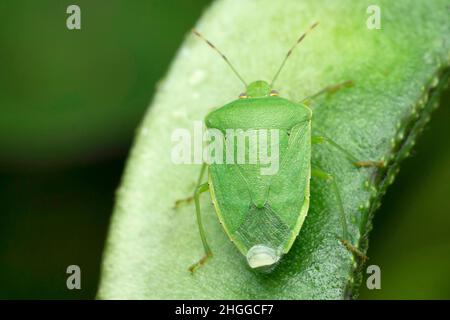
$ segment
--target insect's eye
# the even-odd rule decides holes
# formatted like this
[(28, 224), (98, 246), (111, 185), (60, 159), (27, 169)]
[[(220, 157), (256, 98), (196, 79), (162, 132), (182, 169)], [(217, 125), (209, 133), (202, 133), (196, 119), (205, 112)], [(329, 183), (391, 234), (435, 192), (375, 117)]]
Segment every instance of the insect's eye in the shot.
[(247, 94), (244, 92), (240, 94), (239, 97), (241, 99), (246, 99), (247, 98)]
[(278, 96), (279, 94), (280, 93), (276, 90), (271, 90), (270, 92), (270, 96)]

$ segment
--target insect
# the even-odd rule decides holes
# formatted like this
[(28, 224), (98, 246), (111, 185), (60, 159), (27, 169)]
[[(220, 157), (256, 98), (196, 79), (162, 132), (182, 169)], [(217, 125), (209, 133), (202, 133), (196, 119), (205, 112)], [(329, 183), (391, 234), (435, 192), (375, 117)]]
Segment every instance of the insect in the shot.
[[(278, 133), (279, 170), (273, 175), (261, 175), (260, 165), (240, 163), (226, 164), (213, 163), (203, 164), (194, 194), (190, 199), (194, 199), (199, 232), (205, 255), (188, 269), (193, 272), (203, 265), (212, 255), (203, 224), (199, 199), (201, 194), (209, 190), (215, 210), (225, 232), (240, 252), (246, 257), (248, 264), (251, 268), (265, 270), (273, 268), (284, 254), (289, 251), (298, 235), (309, 210), (310, 186), (310, 178), (315, 177), (328, 181), (338, 203), (342, 226), (341, 243), (356, 254), (363, 256), (349, 240), (344, 210), (336, 181), (329, 173), (311, 166), (311, 144), (327, 143), (346, 155), (357, 167), (384, 166), (383, 161), (359, 161), (347, 151), (332, 140), (323, 136), (311, 136), (312, 109), (303, 102), (320, 94), (335, 91), (352, 83), (348, 81), (328, 87), (298, 103), (282, 98), (274, 88), (274, 84), (294, 49), (318, 23), (314, 23), (297, 41), (288, 51), (270, 84), (265, 81), (260, 80), (247, 84), (223, 53), (197, 31), (192, 31), (202, 39), (222, 57), (246, 88), (239, 98), (208, 114), (205, 120), (206, 127), (216, 129), (223, 132), (227, 129), (276, 129)], [(208, 171), (208, 182), (203, 182), (205, 172)], [(248, 157), (252, 151), (247, 147), (244, 151)]]

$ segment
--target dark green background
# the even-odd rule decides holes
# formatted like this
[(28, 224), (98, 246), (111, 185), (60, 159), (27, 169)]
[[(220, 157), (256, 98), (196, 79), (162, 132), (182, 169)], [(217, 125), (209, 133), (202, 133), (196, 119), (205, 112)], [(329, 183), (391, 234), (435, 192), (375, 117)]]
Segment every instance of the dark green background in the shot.
[[(118, 185), (134, 132), (152, 96), (157, 80), (162, 77), (184, 36), (194, 24), (209, 1), (124, 1), (77, 1), (82, 13), (82, 31), (68, 31), (65, 24), (68, 1), (2, 1), (0, 5), (0, 71), (0, 298), (94, 298), (97, 288), (101, 256), (114, 199), (114, 190)], [(382, 289), (370, 291), (362, 287), (361, 298), (450, 298), (450, 192), (450, 91), (447, 92), (411, 156), (405, 161), (396, 181), (389, 190), (376, 216), (370, 242), (369, 263), (380, 265), (382, 274)], [(65, 269), (69, 264), (78, 264), (82, 270), (82, 290), (67, 290)]]

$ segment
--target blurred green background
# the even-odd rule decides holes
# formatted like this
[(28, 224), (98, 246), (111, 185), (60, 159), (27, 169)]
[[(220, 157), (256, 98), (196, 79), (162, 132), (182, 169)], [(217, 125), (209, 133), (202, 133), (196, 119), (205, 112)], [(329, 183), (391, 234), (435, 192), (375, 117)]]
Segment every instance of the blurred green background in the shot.
[[(95, 298), (98, 281), (102, 251), (114, 200), (114, 190), (119, 184), (124, 164), (135, 130), (152, 96), (158, 80), (163, 76), (184, 36), (194, 24), (209, 1), (121, 1), (117, 0), (75, 1), (81, 8), (82, 29), (71, 31), (66, 28), (66, 9), (73, 1), (1, 1), (0, 9), (0, 168), (0, 299), (38, 298)], [(450, 298), (450, 202), (448, 198), (450, 190), (450, 91), (446, 91), (431, 122), (418, 142), (413, 155), (405, 161), (399, 175), (385, 197), (374, 221), (374, 229), (370, 237), (369, 264), (379, 264), (382, 274), (382, 289), (369, 291), (362, 286), (361, 295), (362, 299), (405, 298)], [(67, 290), (65, 269), (72, 264), (80, 265), (82, 272), (82, 290)]]

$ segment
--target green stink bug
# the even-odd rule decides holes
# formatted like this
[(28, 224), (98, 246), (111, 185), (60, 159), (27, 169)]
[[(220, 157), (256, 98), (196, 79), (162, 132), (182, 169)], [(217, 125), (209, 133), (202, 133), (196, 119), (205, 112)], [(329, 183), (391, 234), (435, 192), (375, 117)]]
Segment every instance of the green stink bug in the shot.
[[(330, 139), (325, 137), (315, 137), (311, 135), (312, 109), (303, 103), (306, 99), (298, 103), (290, 101), (279, 96), (273, 85), (293, 50), (318, 23), (314, 23), (297, 41), (288, 51), (270, 84), (264, 81), (254, 81), (248, 85), (224, 55), (198, 32), (194, 30), (195, 35), (201, 38), (212, 48), (218, 52), (245, 86), (246, 90), (239, 98), (208, 114), (205, 120), (206, 128), (224, 132), (229, 129), (242, 130), (269, 130), (276, 129), (278, 134), (277, 144), (279, 167), (275, 174), (265, 175), (261, 173), (259, 164), (232, 163), (217, 163), (203, 164), (194, 196), (198, 226), (205, 253), (203, 257), (188, 269), (192, 272), (203, 265), (212, 254), (202, 222), (199, 199), (200, 194), (209, 190), (216, 213), (227, 235), (237, 248), (246, 258), (250, 268), (270, 269), (289, 251), (299, 233), (309, 209), (310, 181), (311, 176), (329, 180), (339, 205), (343, 231), (341, 238), (342, 243), (349, 249), (358, 255), (363, 256), (348, 240), (347, 228), (344, 211), (337, 184), (331, 175), (317, 168), (311, 167), (311, 144), (326, 142), (343, 152), (355, 165), (362, 167), (384, 165), (383, 161), (359, 161), (348, 152)], [(340, 84), (328, 87), (307, 98), (309, 99), (323, 93), (334, 91), (351, 83), (347, 81)], [(253, 150), (245, 144), (244, 156), (251, 157)], [(235, 151), (236, 146), (225, 141), (227, 151)], [(203, 184), (203, 176), (208, 170), (208, 181)]]

